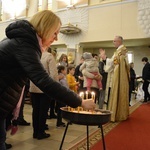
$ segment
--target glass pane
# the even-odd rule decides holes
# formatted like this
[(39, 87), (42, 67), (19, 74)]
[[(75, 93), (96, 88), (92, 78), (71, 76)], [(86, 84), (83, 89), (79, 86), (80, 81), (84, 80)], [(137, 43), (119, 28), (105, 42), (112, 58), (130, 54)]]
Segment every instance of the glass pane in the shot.
[(134, 61), (133, 58), (133, 53), (132, 52), (128, 52), (127, 56), (128, 54), (128, 59), (129, 63), (133, 62)]
[(51, 10), (52, 8), (52, 0), (48, 0), (48, 10)]
[(10, 19), (14, 19), (18, 17), (22, 17), (25, 16), (26, 12), (25, 14), (26, 6), (26, 0), (2, 0), (2, 7), (3, 13), (5, 16), (5, 20)]
[(41, 11), (42, 9), (42, 0), (39, 0), (38, 3), (38, 11)]

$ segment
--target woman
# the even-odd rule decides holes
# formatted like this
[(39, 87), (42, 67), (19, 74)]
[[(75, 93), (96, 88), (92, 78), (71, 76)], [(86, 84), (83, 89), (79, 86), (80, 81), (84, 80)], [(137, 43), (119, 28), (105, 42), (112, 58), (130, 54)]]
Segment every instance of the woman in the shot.
[[(89, 72), (95, 76), (99, 76), (101, 77), (100, 73), (99, 72), (99, 67), (98, 69), (99, 64), (97, 60), (98, 59), (93, 58), (92, 54), (88, 52), (84, 52), (86, 53), (83, 53), (84, 61), (85, 59), (84, 63), (80, 66), (80, 70), (81, 72), (84, 68), (87, 72)], [(91, 89), (91, 85), (93, 80), (95, 79), (91, 78), (88, 78), (90, 77), (86, 76), (87, 87), (87, 91), (90, 91)], [(97, 79), (99, 80), (96, 80), (98, 88), (100, 89), (98, 90), (102, 90), (102, 87), (101, 78)]]
[[(45, 132), (45, 126), (46, 122), (47, 114), (49, 107), (50, 102), (52, 98), (49, 97), (45, 94), (36, 86), (31, 82), (30, 83), (30, 89), (29, 89), (31, 97), (32, 104), (33, 110), (32, 114), (33, 128), (33, 138), (42, 139), (47, 138), (51, 135), (46, 133)], [(56, 66), (56, 62), (53, 55), (50, 53), (46, 51), (45, 50), (42, 54), (41, 61), (46, 71), (49, 75), (50, 77), (56, 81), (58, 81), (58, 75)], [(44, 104), (43, 102), (44, 100)]]
[(57, 66), (60, 65), (64, 65), (62, 66), (68, 67), (68, 58), (66, 54), (62, 54), (59, 59), (59, 61), (57, 65)]
[(5, 125), (5, 119), (10, 112), (14, 109), (17, 104), (19, 100), (24, 86), (28, 78), (41, 90), (50, 97), (54, 97), (54, 98), (62, 101), (68, 105), (72, 107), (77, 107), (81, 105), (82, 106), (87, 109), (92, 109), (96, 105), (90, 100), (84, 101), (77, 95), (66, 88), (62, 86), (51, 78), (49, 76), (45, 70), (40, 60), (41, 55), (43, 51), (53, 43), (57, 38), (60, 29), (61, 23), (60, 18), (52, 12), (48, 10), (43, 11), (39, 12), (32, 17), (30, 21), (25, 20), (21, 20), (11, 23), (6, 29), (6, 38), (0, 42), (0, 105), (0, 150), (6, 150), (5, 143), (6, 138)]

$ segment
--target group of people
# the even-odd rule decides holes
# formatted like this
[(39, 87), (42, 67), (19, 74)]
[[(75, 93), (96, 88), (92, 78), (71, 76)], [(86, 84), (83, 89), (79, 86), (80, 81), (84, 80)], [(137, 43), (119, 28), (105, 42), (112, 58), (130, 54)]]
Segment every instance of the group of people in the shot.
[[(90, 74), (94, 75), (95, 78), (96, 76), (95, 72), (98, 71), (99, 75), (99, 79), (100, 79), (102, 83), (101, 84), (97, 83), (100, 82), (100, 81), (93, 78), (96, 82), (100, 90), (99, 91), (98, 100), (99, 98), (99, 104), (100, 108), (103, 108), (103, 105), (104, 101), (107, 101), (109, 110), (112, 111), (111, 120), (112, 122), (125, 120), (128, 118), (129, 112), (129, 87), (130, 75), (129, 66), (127, 56), (127, 50), (125, 46), (123, 44), (123, 38), (120, 36), (116, 36), (113, 42), (116, 49), (113, 56), (110, 58), (107, 57), (104, 49), (100, 49), (99, 51), (99, 55), (101, 60), (98, 65), (95, 63), (93, 64), (97, 65), (97, 70), (91, 70), (91, 71), (87, 69), (89, 71), (88, 74), (90, 73)], [(82, 68), (83, 65), (81, 65), (81, 69), (83, 74), (83, 76), (87, 76), (87, 71), (83, 71)], [(86, 67), (91, 65), (88, 65), (86, 59), (84, 64)], [(84, 52), (83, 56), (86, 54)], [(94, 58), (92, 58), (93, 60), (94, 62)], [(94, 69), (94, 67), (91, 68)], [(90, 57), (89, 55), (88, 58)]]
[[(93, 90), (92, 88), (96, 89), (96, 93), (97, 99), (99, 103), (99, 108), (103, 108), (104, 101), (108, 102), (108, 109), (113, 112), (111, 116), (111, 121), (115, 122), (116, 121), (120, 121), (125, 120), (128, 118), (129, 112), (129, 88), (130, 74), (129, 76), (130, 71), (128, 70), (130, 70), (127, 57), (127, 50), (125, 46), (123, 44), (123, 38), (120, 36), (116, 36), (114, 39), (113, 43), (116, 48), (114, 55), (110, 58), (109, 59), (106, 55), (105, 50), (101, 49), (99, 51), (100, 62), (97, 57), (99, 56), (93, 57), (91, 53), (85, 52), (81, 58), (81, 62), (77, 67), (75, 75), (80, 82), (82, 83), (84, 89), (86, 86), (86, 90), (89, 91)], [(84, 90), (82, 89), (80, 87), (80, 90)]]
[[(125, 120), (128, 118), (129, 114), (129, 106), (131, 106), (130, 101), (131, 103), (131, 95), (134, 90), (135, 92), (135, 88), (136, 74), (134, 70), (134, 64), (132, 61), (129, 65), (127, 53), (127, 49), (123, 44), (123, 38), (120, 36), (116, 36), (113, 42), (116, 49), (113, 56), (110, 58), (108, 58), (105, 52), (105, 50), (101, 49), (100, 48), (99, 53), (100, 61), (95, 60), (95, 58), (89, 53), (85, 52), (82, 57), (81, 59), (81, 63), (76, 67), (76, 71), (77, 70), (75, 75), (82, 84), (84, 88), (84, 82), (87, 82), (86, 87), (85, 85), (87, 91), (90, 91), (91, 82), (94, 80), (97, 84), (97, 86), (100, 89), (98, 95), (99, 108), (103, 108), (104, 101), (107, 105), (107, 109), (111, 111), (112, 111), (111, 120), (112, 122)], [(147, 102), (150, 98), (149, 92), (148, 90), (150, 79), (150, 66), (147, 57), (142, 57), (142, 61), (144, 65), (142, 73), (143, 84), (144, 98), (144, 102)], [(93, 78), (99, 74), (99, 78), (97, 79)], [(87, 68), (84, 70), (82, 69)], [(77, 71), (80, 70), (81, 72)], [(82, 90), (84, 89), (79, 88)], [(96, 63), (99, 62), (99, 64)]]

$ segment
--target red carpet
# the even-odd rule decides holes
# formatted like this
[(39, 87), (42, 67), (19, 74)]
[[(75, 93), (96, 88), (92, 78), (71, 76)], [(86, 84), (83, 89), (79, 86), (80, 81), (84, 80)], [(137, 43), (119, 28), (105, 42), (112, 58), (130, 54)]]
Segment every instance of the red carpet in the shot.
[[(109, 132), (105, 137), (106, 150), (150, 150), (150, 104), (143, 104), (138, 108), (130, 115), (128, 120), (122, 122)], [(100, 141), (94, 145), (91, 149), (92, 150), (103, 150), (102, 141)]]

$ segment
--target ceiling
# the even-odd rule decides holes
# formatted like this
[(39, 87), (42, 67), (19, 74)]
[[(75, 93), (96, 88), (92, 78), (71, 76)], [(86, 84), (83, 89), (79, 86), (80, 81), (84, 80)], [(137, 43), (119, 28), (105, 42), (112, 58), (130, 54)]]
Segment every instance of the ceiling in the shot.
[[(114, 47), (113, 42), (112, 44), (112, 40), (110, 41), (100, 41), (84, 42), (80, 42), (79, 45), (81, 47), (84, 49), (91, 49), (106, 48), (110, 48)], [(150, 38), (143, 38), (141, 39), (132, 39), (124, 40), (124, 45), (127, 47), (150, 47)], [(53, 45), (50, 47), (55, 48), (63, 48), (68, 46), (65, 44), (59, 44), (57, 45)]]

